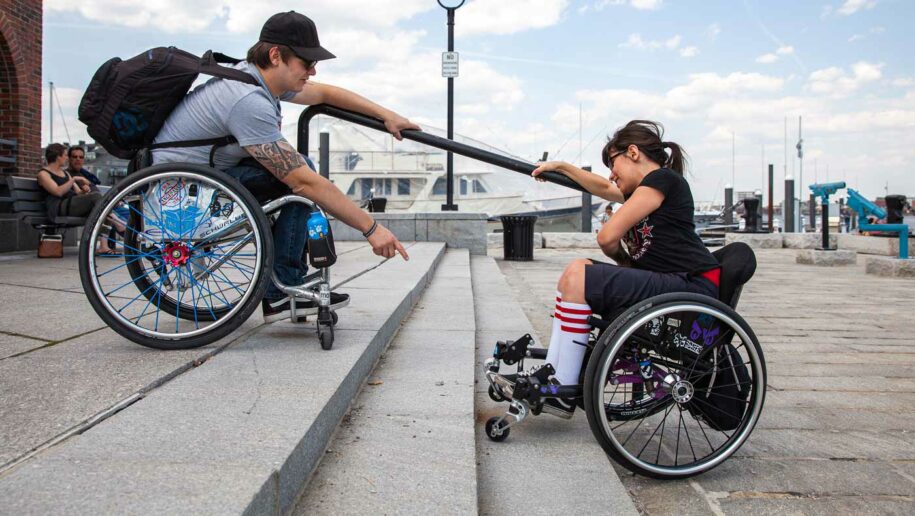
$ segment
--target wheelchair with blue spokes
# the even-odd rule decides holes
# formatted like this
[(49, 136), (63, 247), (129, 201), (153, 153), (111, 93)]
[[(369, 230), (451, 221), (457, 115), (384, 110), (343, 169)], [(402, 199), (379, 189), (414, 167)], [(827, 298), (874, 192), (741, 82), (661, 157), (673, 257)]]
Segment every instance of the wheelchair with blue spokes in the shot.
[[(260, 303), (271, 280), (290, 296), (313, 301), (316, 306), (317, 331), (322, 348), (332, 349), (337, 314), (330, 308), (330, 267), (323, 267), (306, 277), (303, 285), (295, 286), (283, 285), (273, 272), (274, 257), (271, 218), (284, 205), (295, 202), (307, 204), (312, 210), (320, 210), (319, 206), (301, 197), (290, 195), (261, 204), (237, 180), (213, 168), (193, 164), (171, 163), (146, 167), (136, 171), (110, 190), (87, 219), (79, 250), (79, 269), (83, 288), (91, 305), (104, 322), (122, 336), (141, 345), (161, 349), (189, 349), (209, 344), (229, 334), (249, 318)], [(123, 241), (124, 255), (114, 257), (96, 253), (93, 243), (108, 232), (107, 220), (118, 210), (122, 213), (127, 209)], [(292, 302), (292, 320), (297, 321), (302, 314), (297, 314)]]
[[(517, 340), (497, 343), (492, 356), (484, 365), (484, 373), (489, 383), (489, 395), (495, 402), (510, 402), (508, 413), (487, 420), (485, 432), (492, 441), (504, 441), (513, 427), (532, 414), (540, 414), (549, 398), (558, 398), (584, 409), (594, 436), (611, 459), (637, 474), (662, 479), (686, 478), (717, 467), (745, 443), (759, 419), (765, 398), (766, 369), (762, 350), (752, 329), (735, 310), (743, 286), (755, 272), (756, 260), (750, 247), (736, 242), (714, 252), (722, 267), (719, 299), (688, 293), (670, 293), (647, 299), (607, 319), (591, 318), (592, 327), (579, 385), (553, 385), (549, 380), (551, 366), (524, 372), (524, 359), (546, 359), (546, 349), (533, 347), (533, 340), (528, 334)], [(502, 365), (517, 366), (516, 374), (499, 373)]]

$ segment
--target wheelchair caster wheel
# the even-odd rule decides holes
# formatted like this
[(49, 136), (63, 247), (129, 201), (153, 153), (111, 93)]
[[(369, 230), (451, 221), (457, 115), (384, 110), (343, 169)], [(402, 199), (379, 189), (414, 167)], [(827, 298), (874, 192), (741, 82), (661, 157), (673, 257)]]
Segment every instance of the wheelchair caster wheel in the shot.
[(332, 348), (334, 340), (334, 333), (333, 326), (329, 325), (320, 325), (319, 323), (318, 329), (319, 339), (322, 350), (329, 350)]
[(490, 386), (488, 390), (488, 394), (492, 401), (499, 402), (507, 401), (505, 400), (507, 399), (497, 392), (493, 386)]
[(338, 322), (338, 315), (335, 313), (337, 312), (332, 311), (331, 314), (332, 322), (332, 326), (336, 326)]
[(486, 434), (489, 439), (496, 442), (504, 441), (509, 436), (510, 428), (505, 427), (504, 423), (500, 423), (501, 417), (496, 416), (491, 418), (486, 422), (485, 427)]

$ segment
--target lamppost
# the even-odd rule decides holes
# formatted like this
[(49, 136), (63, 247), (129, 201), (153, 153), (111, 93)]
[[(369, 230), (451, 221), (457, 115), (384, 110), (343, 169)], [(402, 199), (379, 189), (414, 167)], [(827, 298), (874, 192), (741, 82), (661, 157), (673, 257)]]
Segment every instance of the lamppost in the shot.
[[(454, 15), (456, 10), (463, 5), (465, 0), (437, 0), (440, 6), (446, 9), (447, 13), (448, 37), (448, 51), (442, 54), (442, 75), (448, 79), (447, 138), (453, 141), (453, 106), (454, 78), (458, 76), (458, 68), (459, 62), (458, 55), (454, 50)], [(446, 167), (447, 191), (446, 204), (442, 205), (442, 211), (457, 211), (458, 207), (453, 201), (453, 154), (449, 151), (446, 156)]]

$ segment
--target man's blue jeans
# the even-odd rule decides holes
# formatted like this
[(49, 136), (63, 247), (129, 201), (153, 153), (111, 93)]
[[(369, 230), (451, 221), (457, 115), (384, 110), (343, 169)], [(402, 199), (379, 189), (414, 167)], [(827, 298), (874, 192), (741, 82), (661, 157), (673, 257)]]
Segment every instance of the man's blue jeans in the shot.
[[(281, 283), (292, 286), (302, 284), (308, 269), (304, 252), (307, 235), (307, 220), (311, 212), (306, 205), (299, 203), (291, 203), (282, 207), (273, 228), (274, 262), (274, 270)], [(245, 159), (237, 165), (224, 171), (236, 179), (255, 196), (259, 203), (263, 203), (292, 193), (290, 188), (279, 180), (255, 160)], [(269, 301), (275, 301), (288, 296), (271, 281), (264, 298)], [(315, 171), (315, 164), (306, 156), (305, 159), (309, 166)]]

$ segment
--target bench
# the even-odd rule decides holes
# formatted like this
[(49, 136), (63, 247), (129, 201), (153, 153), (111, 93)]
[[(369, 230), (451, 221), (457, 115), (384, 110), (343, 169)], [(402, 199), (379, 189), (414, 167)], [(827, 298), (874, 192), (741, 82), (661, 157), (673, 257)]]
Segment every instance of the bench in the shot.
[(47, 216), (46, 198), (49, 194), (40, 186), (35, 178), (8, 176), (8, 182), (10, 196), (13, 200), (13, 212), (21, 220), (46, 234), (57, 234), (57, 230), (65, 230), (69, 228), (85, 226), (86, 218), (61, 216), (51, 218)]

